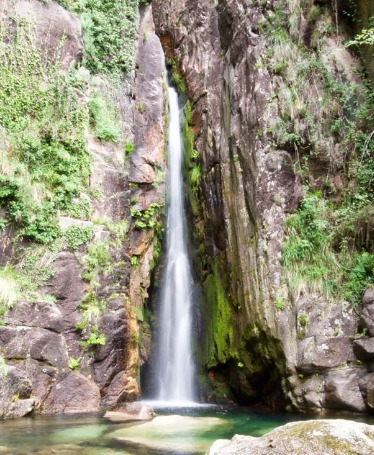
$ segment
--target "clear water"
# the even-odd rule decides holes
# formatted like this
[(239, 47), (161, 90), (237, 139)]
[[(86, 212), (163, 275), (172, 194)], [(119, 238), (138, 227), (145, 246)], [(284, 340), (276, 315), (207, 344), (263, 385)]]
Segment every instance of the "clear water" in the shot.
[(214, 440), (221, 438), (230, 439), (235, 434), (242, 434), (260, 436), (289, 421), (300, 420), (300, 416), (270, 413), (245, 409), (230, 409), (222, 407), (211, 407), (196, 406), (184, 408), (161, 408), (156, 410), (159, 417), (149, 423), (125, 423), (111, 422), (97, 415), (47, 417), (38, 416), (9, 421), (0, 421), (0, 453), (16, 455), (36, 454), (103, 455), (115, 454), (130, 455), (192, 455), (203, 454)]
[(168, 156), (169, 166), (167, 233), (166, 269), (162, 281), (162, 287), (159, 325), (157, 366), (158, 370), (155, 375), (158, 382), (158, 391), (156, 397), (160, 400), (176, 403), (193, 401), (194, 395), (193, 386), (194, 370), (191, 341), (192, 322), (191, 317), (191, 277), (190, 266), (186, 248), (184, 200), (183, 195), (182, 164), (182, 143), (181, 139), (178, 97), (176, 92), (173, 88), (169, 88), (169, 116), (170, 120), (168, 136)]

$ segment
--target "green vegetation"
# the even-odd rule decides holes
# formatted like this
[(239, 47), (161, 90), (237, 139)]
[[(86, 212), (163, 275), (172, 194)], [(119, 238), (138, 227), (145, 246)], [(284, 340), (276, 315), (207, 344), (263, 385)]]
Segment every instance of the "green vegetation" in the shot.
[[(283, 263), (286, 275), (292, 293), (295, 298), (303, 287), (311, 291), (321, 292), (329, 299), (345, 298), (353, 305), (358, 305), (365, 289), (374, 283), (374, 255), (356, 246), (354, 227), (357, 221), (357, 214), (350, 205), (345, 202), (337, 209), (323, 197), (320, 192), (313, 193), (309, 192), (301, 202), (299, 210), (287, 218), (285, 226), (286, 238), (283, 250)], [(351, 232), (346, 224), (351, 224)]]
[(69, 360), (68, 364), (69, 368), (73, 370), (73, 371), (77, 369), (79, 365), (82, 358), (83, 357), (76, 358), (70, 357)]
[(208, 306), (206, 314), (210, 314), (209, 329), (210, 335), (208, 339), (212, 345), (210, 349), (207, 367), (213, 367), (220, 363), (225, 363), (230, 357), (235, 356), (232, 351), (233, 347), (234, 335), (231, 306), (225, 291), (223, 283), (217, 266), (207, 278), (204, 284), (206, 296), (206, 301)]
[(180, 72), (179, 66), (179, 62), (177, 57), (171, 58), (173, 59), (168, 58), (166, 59), (166, 63), (168, 67), (170, 76), (170, 81), (171, 85), (175, 86), (177, 90), (177, 91), (180, 95), (184, 95), (186, 92), (186, 87), (184, 79), (184, 74)]
[(355, 45), (360, 45), (358, 46), (365, 45), (374, 45), (374, 28), (371, 28), (367, 29), (363, 29), (360, 33), (356, 35), (354, 39), (347, 42), (346, 45), (347, 47)]
[[(0, 152), (0, 164), (2, 171), (0, 179), (0, 207), (6, 208), (6, 218), (2, 220), (2, 226), (12, 223), (16, 230), (16, 235), (25, 239), (44, 244), (51, 243), (61, 235), (57, 217), (58, 211), (68, 211), (72, 201), (79, 193), (85, 183), (90, 171), (90, 158), (86, 148), (84, 132), (88, 122), (88, 109), (79, 103), (74, 87), (74, 71), (65, 76), (59, 69), (58, 60), (59, 48), (54, 57), (49, 57), (43, 48), (32, 48), (27, 35), (32, 33), (31, 27), (24, 21), (16, 21), (14, 33), (10, 34), (2, 21), (0, 32), (0, 125), (3, 131)], [(63, 37), (59, 46), (63, 46)], [(9, 42), (10, 35), (13, 41)]]
[(137, 11), (139, 0), (113, 0), (109, 1), (101, 0), (58, 0), (61, 5), (71, 11), (78, 16), (82, 24), (84, 46), (85, 50), (83, 64), (87, 68), (94, 73), (102, 72), (106, 73), (123, 75), (128, 73), (133, 67), (134, 45), (134, 41), (137, 35), (136, 26)]
[(75, 250), (81, 245), (91, 240), (93, 234), (93, 230), (91, 226), (86, 226), (72, 225), (65, 231), (64, 235), (66, 239), (68, 247)]
[(80, 342), (80, 346), (85, 350), (89, 350), (90, 349), (101, 345), (105, 345), (106, 340), (105, 335), (106, 334), (100, 334), (99, 336), (98, 330), (99, 332), (98, 326), (93, 326), (91, 329), (91, 333), (87, 339)]
[(38, 292), (38, 288), (45, 285), (54, 272), (52, 266), (56, 256), (56, 252), (60, 249), (60, 242), (58, 240), (49, 246), (41, 245), (35, 245), (24, 251), (20, 248), (19, 253), (20, 258), (18, 263), (15, 267), (8, 263), (5, 267), (0, 268), (0, 325), (1, 319), (5, 314), (16, 302), (22, 298), (32, 303), (41, 300), (43, 301), (54, 302), (53, 296)]
[(116, 116), (116, 112), (114, 106), (112, 106), (103, 98), (97, 95), (90, 100), (89, 106), (91, 117), (91, 122), (94, 128), (94, 133), (96, 137), (103, 141), (119, 142), (121, 130), (119, 122)]
[(194, 148), (194, 143), (195, 135), (191, 129), (192, 121), (192, 110), (190, 102), (188, 100), (184, 107), (183, 112), (184, 116), (182, 124), (183, 157), (183, 169), (184, 175), (187, 181), (186, 190), (188, 202), (193, 214), (197, 215), (199, 211), (199, 195), (201, 176), (201, 169), (198, 152)]
[[(286, 149), (294, 158), (294, 168), (305, 185), (305, 195), (296, 212), (288, 216), (285, 223), (286, 236), (282, 257), (285, 278), (293, 298), (297, 298), (302, 289), (322, 293), (328, 300), (347, 299), (353, 306), (358, 304), (366, 288), (374, 283), (374, 258), (368, 224), (374, 210), (371, 203), (374, 192), (374, 160), (372, 154), (374, 147), (372, 125), (370, 121), (374, 114), (374, 94), (370, 85), (364, 79), (362, 84), (347, 80), (334, 59), (324, 49), (327, 39), (336, 32), (336, 26), (330, 17), (327, 9), (320, 6), (313, 7), (288, 0), (283, 0), (275, 10), (265, 8), (266, 20), (258, 25), (269, 37), (266, 55), (261, 58), (261, 67), (265, 64), (270, 72), (281, 77), (276, 78), (274, 96), (268, 101), (269, 109), (275, 109), (279, 116), (259, 137), (267, 136), (278, 147)], [(325, 181), (317, 184), (311, 179), (310, 163), (321, 156), (326, 156), (346, 170), (347, 188), (343, 191), (337, 188), (327, 171)], [(372, 37), (371, 30), (366, 30), (347, 45), (364, 43), (369, 44)], [(304, 15), (311, 24), (311, 34), (306, 38), (302, 36), (300, 24)], [(282, 305), (277, 299), (276, 306), (281, 309)], [(289, 14), (284, 14), (285, 8)]]
[(147, 209), (143, 210), (139, 210), (134, 206), (131, 207), (131, 215), (134, 220), (134, 227), (138, 229), (155, 229), (157, 233), (162, 233), (163, 229), (163, 225), (160, 221), (160, 217), (164, 212), (164, 204), (152, 203)]

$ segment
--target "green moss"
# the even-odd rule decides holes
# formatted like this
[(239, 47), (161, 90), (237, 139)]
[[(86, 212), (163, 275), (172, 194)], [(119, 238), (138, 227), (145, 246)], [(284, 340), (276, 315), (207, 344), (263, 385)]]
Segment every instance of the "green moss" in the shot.
[(184, 118), (182, 124), (183, 159), (183, 173), (187, 182), (186, 193), (187, 201), (193, 215), (197, 217), (201, 209), (201, 205), (199, 200), (199, 196), (201, 176), (201, 166), (199, 162), (199, 154), (194, 148), (195, 135), (191, 129), (192, 117), (192, 109), (189, 101), (187, 101), (183, 110)]
[(232, 312), (230, 303), (226, 295), (218, 268), (214, 266), (213, 273), (209, 274), (204, 284), (205, 292), (206, 304), (209, 308), (211, 314), (209, 332), (209, 343), (213, 343), (209, 350), (208, 367), (217, 365), (219, 363), (224, 363), (232, 356), (232, 352), (234, 336)]

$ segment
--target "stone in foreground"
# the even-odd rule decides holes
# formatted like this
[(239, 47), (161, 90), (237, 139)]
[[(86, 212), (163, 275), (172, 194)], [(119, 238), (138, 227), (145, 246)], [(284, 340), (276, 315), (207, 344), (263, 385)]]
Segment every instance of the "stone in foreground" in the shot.
[(288, 454), (299, 455), (343, 455), (348, 454), (363, 455), (374, 454), (374, 426), (347, 420), (310, 420), (310, 421), (290, 423), (274, 430), (259, 438), (248, 436), (235, 435), (231, 440), (216, 440), (205, 455), (284, 455)]
[(114, 409), (105, 413), (104, 417), (112, 421), (121, 421), (152, 420), (156, 415), (153, 409), (149, 405), (139, 402), (134, 402), (132, 403), (123, 403), (119, 405)]

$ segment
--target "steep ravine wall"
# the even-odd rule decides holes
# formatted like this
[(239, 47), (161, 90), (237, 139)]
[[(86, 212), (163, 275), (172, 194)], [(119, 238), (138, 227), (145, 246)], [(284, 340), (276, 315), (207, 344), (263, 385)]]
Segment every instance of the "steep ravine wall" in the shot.
[[(32, 235), (26, 236), (28, 227), (11, 214), (11, 206), (21, 193), (24, 200), (33, 191), (29, 204), (31, 212), (44, 197), (57, 198), (50, 186), (44, 195), (37, 194), (41, 179), (49, 179), (43, 173), (45, 163), (53, 173), (54, 157), (44, 160), (40, 150), (60, 153), (61, 165), (56, 172), (62, 172), (74, 163), (67, 140), (59, 129), (61, 111), (51, 101), (56, 117), (53, 132), (47, 137), (44, 126), (39, 132), (25, 102), (25, 117), (30, 119), (19, 145), (13, 137), (12, 124), (2, 118), (0, 195), (2, 225), (0, 235), (0, 301), (1, 315), (0, 338), (0, 417), (13, 418), (35, 411), (43, 414), (94, 412), (112, 408), (117, 404), (136, 400), (140, 395), (139, 368), (149, 355), (150, 331), (142, 309), (162, 232), (165, 183), (164, 130), (164, 57), (159, 40), (154, 33), (151, 8), (144, 5), (135, 17), (140, 39), (133, 44), (136, 52), (134, 70), (124, 78), (90, 72), (81, 65), (84, 50), (80, 20), (55, 2), (20, 1), (14, 2), (1, 1), (2, 41), (9, 26), (13, 33), (2, 49), (10, 49), (9, 66), (15, 53), (12, 39), (23, 39), (22, 27), (32, 27), (24, 43), (25, 55), (37, 55), (42, 48), (41, 73), (30, 63), (25, 84), (37, 91), (41, 86), (46, 91), (53, 83), (54, 71), (43, 73), (44, 55), (56, 56), (64, 75), (69, 69), (73, 87), (67, 85), (73, 104), (76, 99), (82, 116), (82, 135), (81, 150), (85, 151), (84, 178), (76, 192), (74, 177), (63, 177), (74, 193), (67, 206), (49, 213), (47, 224), (36, 224), (34, 213), (27, 220)], [(27, 134), (32, 135), (35, 144), (30, 153), (40, 153), (41, 173), (37, 173), (32, 166), (20, 166), (15, 157), (24, 150)], [(14, 77), (19, 77), (19, 87), (23, 87), (24, 66), (14, 66)], [(23, 94), (17, 92), (7, 102), (16, 104)], [(51, 238), (45, 238), (54, 222), (56, 227)], [(60, 148), (54, 146), (61, 136)], [(48, 126), (51, 120), (42, 118)]]
[[(190, 125), (201, 171), (198, 195), (200, 212), (194, 206), (191, 224), (199, 250), (196, 260), (202, 287), (202, 307), (196, 318), (199, 341), (197, 351), (202, 374), (201, 398), (209, 401), (250, 403), (261, 402), (275, 408), (284, 408), (307, 412), (324, 412), (328, 410), (347, 410), (361, 412), (371, 408), (372, 375), (369, 363), (358, 353), (357, 344), (371, 344), (371, 338), (362, 340), (358, 335), (357, 310), (343, 300), (328, 298), (302, 280), (297, 290), (291, 289), (286, 269), (282, 267), (282, 251), (286, 239), (284, 225), (288, 214), (295, 212), (307, 191), (323, 192), (332, 200), (341, 201), (347, 182), (348, 150), (344, 138), (336, 134), (331, 137), (330, 124), (337, 114), (324, 107), (324, 80), (360, 83), (352, 71), (358, 64), (341, 43), (344, 36), (335, 35), (334, 10), (329, 2), (247, 1), (237, 0), (231, 1), (153, 0), (153, 12), (156, 29), (171, 67), (185, 82), (186, 94), (192, 106)], [(333, 107), (335, 102), (333, 93), (326, 103)]]

